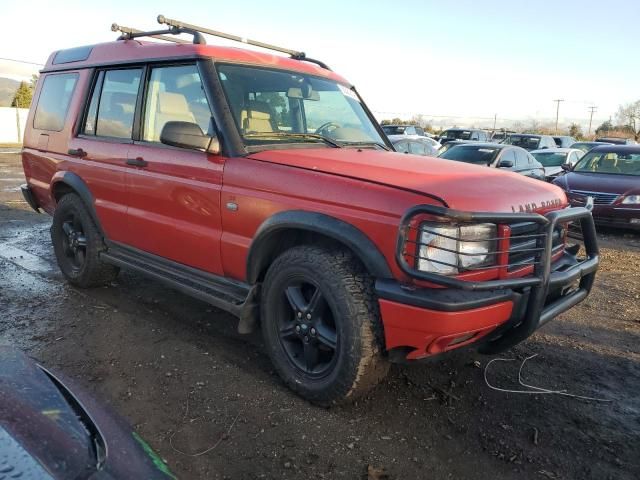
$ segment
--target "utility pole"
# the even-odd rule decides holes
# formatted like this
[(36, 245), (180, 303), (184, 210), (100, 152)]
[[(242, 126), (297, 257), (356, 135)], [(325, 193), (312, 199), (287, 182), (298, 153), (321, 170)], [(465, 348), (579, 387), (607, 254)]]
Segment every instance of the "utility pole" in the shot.
[(597, 110), (597, 106), (591, 106), (587, 108), (590, 110), (590, 117), (589, 126), (588, 135), (590, 135), (592, 127), (592, 121), (594, 112)]
[(556, 136), (558, 132), (558, 128), (559, 110), (560, 102), (562, 102), (565, 100), (563, 99), (555, 99), (557, 100), (552, 100), (557, 103), (556, 121), (555, 130)]
[(494, 114), (494, 120), (493, 127), (493, 131), (495, 131), (496, 127), (497, 118), (497, 114), (498, 113)]

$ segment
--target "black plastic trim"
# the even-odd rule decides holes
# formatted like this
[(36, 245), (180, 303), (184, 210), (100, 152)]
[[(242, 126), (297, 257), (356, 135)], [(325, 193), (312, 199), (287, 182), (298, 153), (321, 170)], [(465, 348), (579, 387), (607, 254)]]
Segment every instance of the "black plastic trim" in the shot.
[(247, 281), (251, 284), (255, 283), (270, 259), (270, 253), (278, 246), (276, 242), (278, 234), (286, 230), (301, 230), (320, 234), (331, 238), (343, 244), (353, 252), (363, 263), (366, 269), (376, 278), (392, 278), (392, 273), (383, 255), (374, 243), (361, 231), (352, 225), (336, 218), (321, 213), (298, 210), (292, 210), (277, 213), (263, 222), (258, 229), (251, 244), (247, 260)]
[(20, 186), (22, 194), (25, 200), (34, 211), (40, 213), (38, 204), (29, 185), (27, 184), (23, 184)]
[(95, 203), (94, 198), (85, 182), (76, 174), (66, 170), (59, 179), (52, 186), (52, 192), (54, 192), (59, 184), (63, 184), (66, 185), (79, 195), (86, 207), (100, 233), (104, 238), (104, 233), (103, 231), (95, 209)]
[(427, 309), (439, 311), (453, 312), (474, 309), (506, 301), (513, 301), (514, 291), (507, 289), (488, 291), (465, 291), (457, 289), (426, 289), (402, 284), (392, 279), (376, 279), (375, 290), (379, 298)]

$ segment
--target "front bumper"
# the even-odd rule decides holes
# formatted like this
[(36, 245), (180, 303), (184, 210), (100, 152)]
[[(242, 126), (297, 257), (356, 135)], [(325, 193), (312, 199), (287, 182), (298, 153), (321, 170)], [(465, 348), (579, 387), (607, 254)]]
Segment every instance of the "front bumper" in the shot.
[[(516, 214), (470, 213), (426, 205), (412, 208), (402, 220), (396, 255), (397, 264), (409, 276), (444, 288), (422, 288), (402, 286), (392, 281), (378, 280), (376, 286), (385, 332), (386, 348), (393, 354), (399, 353), (408, 360), (417, 359), (481, 341), (481, 350), (485, 353), (495, 353), (505, 350), (529, 337), (536, 329), (580, 302), (589, 294), (595, 279), (599, 258), (595, 227), (590, 211), (582, 207), (553, 211), (543, 216), (535, 213)], [(471, 281), (416, 270), (407, 262), (405, 249), (412, 219), (425, 214), (457, 222), (490, 222), (505, 225), (526, 221), (536, 223), (539, 227), (537, 238), (536, 259), (532, 274), (524, 277), (482, 281)], [(586, 256), (578, 259), (578, 246), (565, 249), (560, 258), (554, 257), (553, 232), (557, 226), (570, 222), (580, 223)]]

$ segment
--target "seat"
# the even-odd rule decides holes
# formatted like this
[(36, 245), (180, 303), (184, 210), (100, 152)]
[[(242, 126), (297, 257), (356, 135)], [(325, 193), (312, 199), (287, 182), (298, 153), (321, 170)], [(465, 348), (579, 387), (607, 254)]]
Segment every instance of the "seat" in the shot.
[(268, 103), (254, 100), (250, 100), (241, 111), (241, 116), (240, 114), (242, 128), (244, 133), (253, 133), (274, 132), (278, 130), (277, 126), (274, 119), (274, 115), (271, 108)]
[(157, 95), (157, 104), (155, 118), (149, 120), (149, 124), (153, 133), (149, 139), (152, 141), (159, 141), (163, 126), (169, 121), (180, 121), (196, 123), (195, 117), (191, 111), (185, 96), (179, 93), (167, 92), (159, 92)]
[(605, 157), (601, 159), (598, 171), (605, 172), (620, 173), (620, 170), (617, 165), (617, 155), (609, 153), (605, 155)]

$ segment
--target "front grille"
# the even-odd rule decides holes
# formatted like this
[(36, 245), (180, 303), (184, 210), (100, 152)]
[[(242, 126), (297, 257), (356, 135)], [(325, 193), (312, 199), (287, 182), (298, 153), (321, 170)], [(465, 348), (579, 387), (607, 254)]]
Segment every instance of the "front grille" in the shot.
[[(533, 222), (523, 222), (521, 223), (515, 223), (510, 225), (511, 231), (509, 252), (508, 259), (508, 270), (511, 271), (527, 266), (535, 265), (539, 260), (542, 249), (538, 242), (544, 240), (543, 228), (540, 225)], [(563, 225), (559, 225), (554, 229), (552, 243), (554, 254), (563, 244), (565, 234)]]
[(571, 190), (568, 192), (570, 196), (576, 195), (582, 197), (593, 197), (595, 205), (611, 205), (619, 196), (619, 194), (602, 192), (596, 192), (577, 190)]

